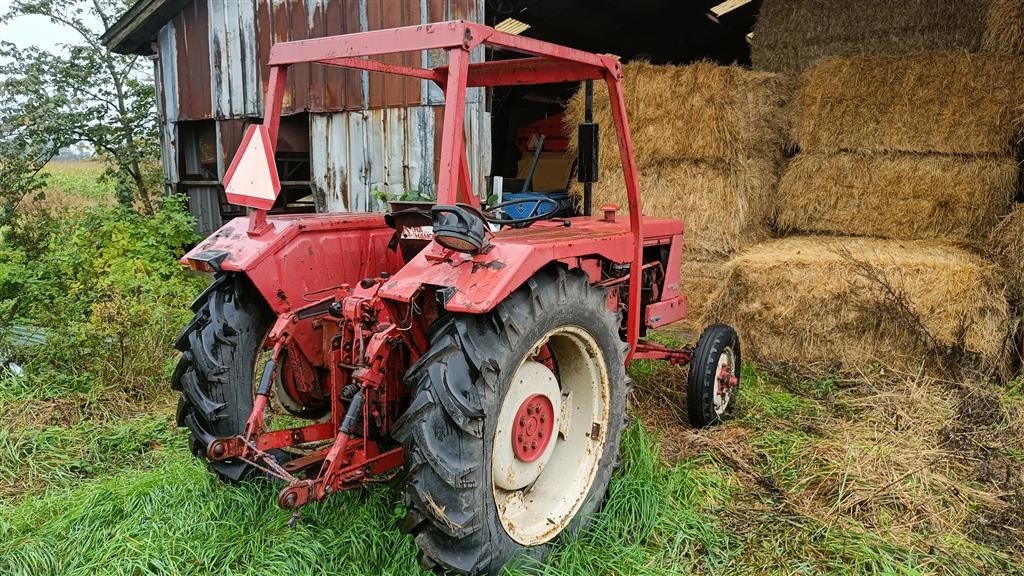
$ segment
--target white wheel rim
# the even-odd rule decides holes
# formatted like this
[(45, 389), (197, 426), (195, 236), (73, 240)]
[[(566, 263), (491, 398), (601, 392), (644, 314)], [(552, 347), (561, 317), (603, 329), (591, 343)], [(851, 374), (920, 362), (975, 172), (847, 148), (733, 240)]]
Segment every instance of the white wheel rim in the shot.
[[(609, 375), (603, 354), (593, 337), (580, 327), (564, 326), (550, 331), (537, 341), (526, 358), (521, 361), (511, 380), (500, 410), (492, 450), (492, 490), (501, 524), (511, 538), (522, 545), (535, 546), (549, 541), (560, 533), (574, 517), (589, 493), (604, 449), (608, 428), (610, 397)], [(514, 419), (524, 399), (541, 394), (551, 401), (556, 416), (552, 440), (536, 460), (524, 463), (515, 456), (512, 445)], [(534, 358), (546, 344), (556, 360), (558, 375)]]
[(727, 347), (722, 351), (717, 364), (715, 373), (714, 394), (713, 399), (715, 412), (717, 416), (721, 416), (725, 414), (731, 400), (731, 388), (723, 387), (721, 383), (721, 377), (723, 370), (727, 368), (732, 376), (736, 375), (735, 357), (731, 347)]

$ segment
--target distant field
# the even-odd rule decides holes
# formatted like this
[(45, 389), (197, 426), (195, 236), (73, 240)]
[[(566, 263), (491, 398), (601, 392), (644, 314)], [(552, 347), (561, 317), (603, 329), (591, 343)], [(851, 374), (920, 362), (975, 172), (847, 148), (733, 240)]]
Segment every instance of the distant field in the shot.
[(114, 181), (103, 180), (104, 164), (98, 161), (52, 161), (43, 169), (47, 177), (47, 186), (43, 189), (43, 199), (26, 199), (25, 207), (69, 208), (110, 205), (116, 201)]

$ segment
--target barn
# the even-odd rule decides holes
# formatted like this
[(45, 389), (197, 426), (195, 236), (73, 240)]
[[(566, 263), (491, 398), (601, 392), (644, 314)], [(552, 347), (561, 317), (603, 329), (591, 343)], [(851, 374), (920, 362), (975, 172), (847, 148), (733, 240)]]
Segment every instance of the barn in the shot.
[[(276, 42), (457, 19), (480, 22), (510, 31), (583, 49), (661, 63), (683, 63), (705, 58), (724, 63), (750, 63), (747, 40), (760, 0), (699, 1), (639, 0), (627, 3), (597, 0), (138, 0), (104, 35), (102, 41), (114, 52), (147, 56), (153, 60), (162, 134), (164, 182), (168, 191), (186, 194), (200, 233), (208, 234), (242, 210), (226, 202), (220, 183), (248, 123), (261, 121), (269, 48)], [(430, 82), (304, 64), (289, 73), (277, 159), (283, 191), (275, 211), (370, 211), (382, 209), (382, 198), (411, 193), (433, 195), (443, 94)], [(555, 85), (529, 88), (472, 89), (467, 97), (466, 134), (475, 190), (486, 190), (490, 176), (521, 177), (524, 164), (523, 128), (561, 113), (576, 86)], [(394, 56), (394, 61), (421, 66), (439, 66), (442, 55), (426, 52)], [(548, 180), (568, 180), (572, 160), (556, 158)], [(480, 49), (472, 56), (475, 61), (507, 57)], [(558, 131), (559, 121), (547, 122), (548, 129)]]

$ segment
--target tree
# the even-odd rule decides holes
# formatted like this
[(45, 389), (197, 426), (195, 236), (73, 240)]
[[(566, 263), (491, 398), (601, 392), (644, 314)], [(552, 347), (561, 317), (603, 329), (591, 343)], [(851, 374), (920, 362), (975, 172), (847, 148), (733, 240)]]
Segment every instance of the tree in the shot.
[[(108, 174), (117, 184), (119, 201), (132, 206), (136, 201), (146, 213), (153, 213), (156, 184), (150, 167), (159, 155), (159, 136), (155, 107), (155, 91), (144, 59), (111, 53), (100, 43), (100, 36), (115, 22), (115, 13), (127, 7), (124, 0), (103, 3), (99, 0), (14, 0), (9, 11), (0, 16), (0, 22), (7, 22), (26, 15), (42, 15), (72, 33), (76, 43), (62, 45), (63, 53), (55, 54), (33, 47), (19, 48), (9, 43), (0, 43), (0, 142), (0, 174), (11, 172), (10, 182), (0, 179), (0, 192), (5, 192), (5, 205), (14, 205), (39, 186), (39, 168), (62, 148), (77, 142), (87, 142), (108, 161)], [(26, 188), (7, 188), (21, 184)], [(15, 133), (6, 131), (17, 126)]]
[[(45, 185), (45, 176), (40, 171), (59, 149), (59, 143), (45, 134), (51, 130), (33, 119), (41, 119), (45, 123), (51, 116), (53, 103), (34, 74), (27, 70), (26, 74), (20, 77), (0, 79), (0, 225), (9, 222), (22, 199), (39, 191)], [(7, 43), (0, 42), (0, 54), (13, 48)]]

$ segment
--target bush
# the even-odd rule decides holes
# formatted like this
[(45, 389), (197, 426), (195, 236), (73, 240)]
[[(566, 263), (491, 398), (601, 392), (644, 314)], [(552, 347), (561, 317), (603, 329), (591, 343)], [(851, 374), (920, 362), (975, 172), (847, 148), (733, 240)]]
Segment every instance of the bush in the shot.
[(41, 328), (46, 336), (45, 344), (13, 350), (17, 360), (26, 364), (28, 377), (44, 388), (34, 393), (46, 396), (58, 391), (44, 389), (54, 385), (71, 384), (74, 389), (117, 386), (140, 394), (151, 382), (165, 378), (172, 352), (173, 340), (190, 315), (188, 304), (205, 282), (189, 274), (176, 262), (186, 248), (197, 240), (192, 221), (181, 199), (169, 199), (154, 216), (148, 217), (121, 206), (96, 207), (80, 211), (38, 212), (20, 215), (9, 227), (0, 228), (0, 336), (7, 326), (19, 324)]

